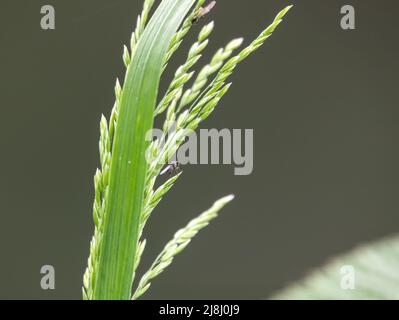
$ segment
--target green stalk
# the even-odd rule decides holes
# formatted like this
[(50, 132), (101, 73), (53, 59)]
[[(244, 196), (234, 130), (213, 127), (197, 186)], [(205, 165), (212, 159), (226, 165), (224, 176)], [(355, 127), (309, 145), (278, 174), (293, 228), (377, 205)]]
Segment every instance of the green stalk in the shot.
[(148, 145), (144, 137), (153, 126), (154, 112), (160, 79), (168, 49), (173, 37), (195, 0), (163, 0), (150, 21), (137, 45), (132, 62), (129, 64), (121, 97), (118, 118), (113, 147), (111, 163), (103, 224), (104, 232), (99, 250), (98, 267), (94, 282), (93, 299), (130, 299), (135, 259), (139, 233), (139, 221), (143, 206), (144, 191), (147, 166), (145, 155)]

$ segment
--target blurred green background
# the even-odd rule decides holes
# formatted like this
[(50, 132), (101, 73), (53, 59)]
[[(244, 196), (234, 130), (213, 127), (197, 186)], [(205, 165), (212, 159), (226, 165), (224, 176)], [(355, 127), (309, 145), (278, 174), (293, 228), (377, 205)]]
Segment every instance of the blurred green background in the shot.
[[(295, 6), (266, 45), (242, 64), (233, 78), (234, 85), (216, 113), (203, 125), (207, 128), (253, 128), (255, 132), (254, 173), (249, 176), (234, 176), (232, 166), (186, 166), (181, 180), (155, 212), (146, 231), (148, 244), (140, 270), (145, 270), (175, 231), (223, 195), (234, 193), (237, 197), (211, 226), (201, 233), (165, 273), (154, 281), (152, 288), (145, 297), (149, 299), (263, 299), (337, 254), (348, 250), (358, 244), (392, 234), (399, 230), (398, 165), (398, 42), (399, 22), (395, 13), (399, 6), (397, 1), (342, 1), (219, 0), (216, 10), (204, 20), (216, 19), (216, 28), (204, 62), (208, 61), (213, 52), (233, 37), (244, 36), (248, 44), (271, 21), (279, 10), (293, 2)], [(93, 176), (98, 163), (99, 122), (101, 113), (109, 115), (114, 99), (113, 86), (117, 76), (123, 79), (122, 46), (128, 42), (143, 1), (133, 0), (28, 0), (0, 0), (0, 92), (1, 124), (0, 128), (1, 164), (0, 196), (1, 210), (0, 233), (0, 299), (80, 299), (83, 273), (86, 265), (93, 228), (92, 218)], [(347, 3), (356, 8), (356, 31), (343, 31), (340, 27), (340, 7)], [(56, 12), (56, 31), (43, 31), (40, 27), (40, 7), (46, 4), (54, 5)], [(54, 265), (56, 272), (56, 290), (44, 292), (40, 286), (40, 267), (46, 264)], [(168, 70), (166, 82), (187, 53), (187, 42)], [(198, 24), (188, 38), (193, 39), (200, 28)]]

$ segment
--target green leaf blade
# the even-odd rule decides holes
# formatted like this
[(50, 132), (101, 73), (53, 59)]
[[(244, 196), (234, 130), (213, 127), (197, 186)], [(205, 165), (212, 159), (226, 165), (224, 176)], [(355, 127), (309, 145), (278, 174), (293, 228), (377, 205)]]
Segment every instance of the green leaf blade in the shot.
[(392, 237), (364, 245), (348, 253), (335, 258), (323, 267), (313, 272), (303, 280), (292, 285), (276, 294), (272, 299), (309, 300), (329, 300), (333, 299), (344, 300), (357, 300), (362, 299), (369, 300), (380, 299), (384, 300), (395, 299), (399, 299), (399, 278), (398, 274), (399, 266), (399, 236), (397, 235)]
[(137, 45), (133, 59), (128, 68), (123, 89), (114, 141), (111, 163), (108, 194), (104, 219), (104, 233), (99, 255), (99, 263), (95, 281), (93, 299), (129, 299), (133, 280), (134, 260), (138, 239), (138, 235), (140, 214), (143, 208), (145, 181), (147, 166), (145, 154), (148, 146), (145, 135), (152, 128), (159, 83), (163, 68), (163, 64), (171, 41), (173, 37), (195, 0), (163, 0), (154, 14)]

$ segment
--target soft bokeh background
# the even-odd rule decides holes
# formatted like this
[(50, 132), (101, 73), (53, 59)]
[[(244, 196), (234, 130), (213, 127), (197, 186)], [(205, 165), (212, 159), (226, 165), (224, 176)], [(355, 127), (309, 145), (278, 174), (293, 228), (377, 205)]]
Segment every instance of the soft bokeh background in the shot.
[[(294, 1), (296, 5), (264, 47), (242, 64), (233, 78), (234, 85), (217, 112), (204, 125), (208, 128), (255, 128), (255, 170), (251, 176), (233, 176), (233, 166), (186, 166), (182, 179), (156, 211), (145, 232), (149, 240), (142, 264), (146, 268), (175, 231), (223, 195), (234, 193), (238, 197), (215, 222), (195, 239), (187, 250), (177, 258), (171, 268), (156, 280), (145, 298), (157, 299), (220, 298), (254, 299), (266, 297), (338, 253), (344, 252), (358, 244), (385, 236), (399, 231), (398, 199), (398, 98), (397, 79), (399, 63), (397, 1), (326, 1), (218, 0), (217, 10), (206, 19), (216, 19), (216, 30), (205, 60), (217, 49), (233, 37), (245, 36), (247, 43), (269, 24), (280, 9)], [(0, 98), (1, 118), (0, 135), (1, 157), (0, 201), (1, 205), (0, 238), (0, 298), (47, 299), (80, 299), (83, 273), (86, 265), (93, 228), (91, 213), (93, 190), (92, 178), (98, 163), (99, 120), (101, 113), (109, 114), (114, 98), (113, 89), (115, 78), (123, 76), (122, 45), (128, 41), (143, 1), (133, 0), (42, 0), (2, 0), (0, 4)], [(343, 31), (340, 27), (340, 7), (350, 3), (356, 7), (356, 31)], [(40, 287), (40, 267), (45, 264), (55, 265), (56, 273), (56, 291), (43, 291)], [(56, 8), (56, 31), (40, 30), (40, 7), (50, 3)], [(171, 66), (167, 78), (186, 53), (187, 45)]]

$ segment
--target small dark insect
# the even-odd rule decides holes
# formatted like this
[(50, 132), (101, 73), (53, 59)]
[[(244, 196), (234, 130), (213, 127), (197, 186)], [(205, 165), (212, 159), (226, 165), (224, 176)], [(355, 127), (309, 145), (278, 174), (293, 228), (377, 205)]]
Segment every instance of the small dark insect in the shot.
[(176, 175), (180, 170), (180, 166), (179, 162), (175, 161), (171, 161), (161, 172), (160, 175), (168, 174), (170, 177)]
[(206, 15), (215, 7), (216, 3), (216, 1), (213, 1), (208, 4), (208, 5), (204, 7), (200, 7), (198, 12), (195, 16), (192, 21), (194, 23), (196, 23), (202, 18)]

